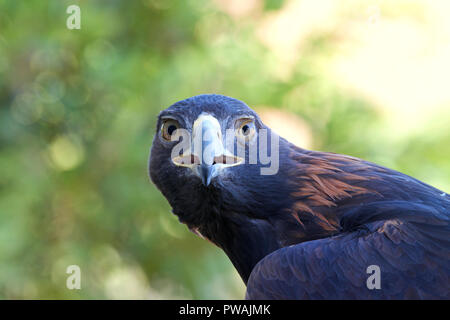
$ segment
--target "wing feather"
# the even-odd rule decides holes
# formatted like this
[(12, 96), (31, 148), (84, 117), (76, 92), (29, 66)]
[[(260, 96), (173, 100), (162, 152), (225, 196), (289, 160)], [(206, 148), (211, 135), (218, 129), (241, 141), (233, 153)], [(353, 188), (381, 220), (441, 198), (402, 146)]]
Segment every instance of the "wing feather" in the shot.
[[(412, 216), (411, 221), (404, 219), (383, 220), (371, 222), (354, 231), (327, 238), (309, 241), (279, 249), (262, 259), (254, 268), (248, 282), (246, 298), (251, 299), (450, 299), (450, 270), (449, 266), (450, 254), (450, 230), (448, 216), (440, 215), (441, 219), (428, 212), (432, 219), (416, 219), (417, 215)], [(380, 266), (381, 276), (381, 289), (368, 289), (366, 282), (369, 276), (366, 268), (371, 265)], [(423, 212), (422, 217), (428, 216)]]

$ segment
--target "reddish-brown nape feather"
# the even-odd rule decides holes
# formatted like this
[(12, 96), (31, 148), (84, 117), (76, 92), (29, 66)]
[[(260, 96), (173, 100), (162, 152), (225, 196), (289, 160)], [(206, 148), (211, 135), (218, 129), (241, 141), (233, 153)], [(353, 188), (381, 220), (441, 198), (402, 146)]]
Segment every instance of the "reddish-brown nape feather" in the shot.
[(297, 163), (290, 171), (291, 182), (293, 186), (294, 190), (291, 195), (295, 200), (289, 212), (301, 226), (304, 230), (305, 225), (301, 218), (312, 216), (315, 225), (319, 226), (323, 231), (332, 233), (338, 231), (339, 225), (338, 217), (334, 214), (332, 208), (337, 206), (339, 202), (359, 196), (370, 194), (376, 196), (377, 192), (366, 186), (369, 180), (378, 180), (381, 178), (376, 174), (386, 169), (372, 165), (359, 159), (348, 156), (330, 153), (318, 152), (298, 152), (298, 150), (294, 150), (289, 157)]

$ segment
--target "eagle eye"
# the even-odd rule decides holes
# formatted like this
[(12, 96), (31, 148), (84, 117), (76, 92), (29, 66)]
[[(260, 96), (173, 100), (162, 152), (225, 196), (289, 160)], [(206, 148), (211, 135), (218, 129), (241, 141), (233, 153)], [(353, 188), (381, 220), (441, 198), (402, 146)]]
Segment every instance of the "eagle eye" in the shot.
[(180, 128), (180, 124), (176, 120), (172, 119), (166, 119), (163, 123), (161, 130), (161, 134), (164, 139), (168, 141), (171, 141), (171, 138), (172, 136), (175, 131), (176, 130)]
[(246, 119), (239, 119), (236, 123), (236, 135), (239, 140), (247, 142), (248, 141), (253, 137), (256, 131), (254, 120), (249, 118), (244, 118)]

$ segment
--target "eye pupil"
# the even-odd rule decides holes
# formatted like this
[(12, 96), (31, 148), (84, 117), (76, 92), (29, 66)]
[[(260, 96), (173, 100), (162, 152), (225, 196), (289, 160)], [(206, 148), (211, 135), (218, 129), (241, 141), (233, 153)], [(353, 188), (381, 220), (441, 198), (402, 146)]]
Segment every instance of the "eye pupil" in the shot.
[(245, 125), (242, 127), (242, 131), (244, 135), (247, 135), (249, 133), (250, 129), (251, 128), (247, 125)]
[(168, 134), (170, 135), (174, 134), (172, 133), (178, 128), (174, 125), (170, 125), (167, 129)]

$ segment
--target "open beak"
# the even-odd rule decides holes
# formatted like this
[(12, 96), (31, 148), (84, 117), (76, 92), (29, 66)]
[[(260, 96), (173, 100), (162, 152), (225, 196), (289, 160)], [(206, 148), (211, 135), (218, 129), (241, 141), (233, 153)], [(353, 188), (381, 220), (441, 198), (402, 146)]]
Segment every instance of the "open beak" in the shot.
[(215, 177), (225, 168), (238, 165), (242, 163), (243, 159), (234, 155), (225, 149), (222, 139), (222, 134), (221, 127), (217, 119), (208, 114), (201, 114), (193, 124), (191, 143), (191, 150), (181, 156), (177, 156), (171, 159), (176, 166), (182, 166), (191, 168), (200, 178), (205, 186), (208, 186), (213, 178)]

